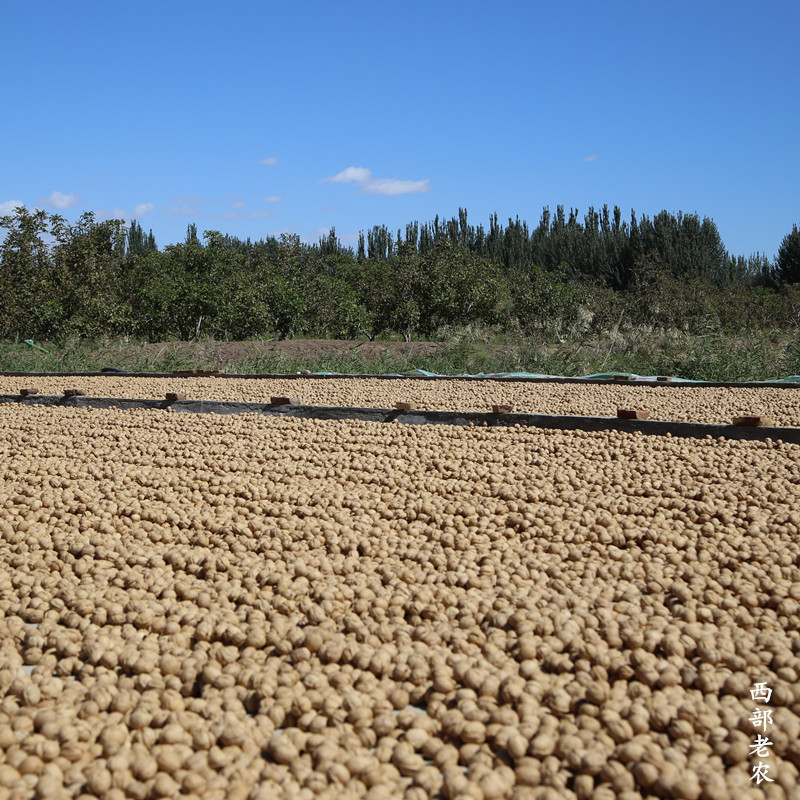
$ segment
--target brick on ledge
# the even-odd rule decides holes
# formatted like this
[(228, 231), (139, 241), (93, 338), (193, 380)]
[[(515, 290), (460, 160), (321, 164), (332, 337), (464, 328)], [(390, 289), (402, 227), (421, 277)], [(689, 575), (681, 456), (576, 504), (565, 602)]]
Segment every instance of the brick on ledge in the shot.
[(649, 419), (649, 412), (639, 409), (617, 408), (617, 418), (624, 419), (645, 420)]
[(733, 426), (754, 427), (773, 427), (774, 423), (773, 419), (769, 417), (761, 415), (742, 415), (733, 418)]

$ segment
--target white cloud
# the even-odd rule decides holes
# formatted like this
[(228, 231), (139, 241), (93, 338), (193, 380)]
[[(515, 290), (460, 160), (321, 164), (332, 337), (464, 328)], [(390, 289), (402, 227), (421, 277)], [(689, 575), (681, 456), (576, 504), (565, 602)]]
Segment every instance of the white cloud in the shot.
[(372, 178), (372, 170), (362, 167), (349, 167), (335, 175), (322, 179), (318, 182), (345, 183), (350, 183), (360, 188), (363, 193), (386, 195), (397, 195), (411, 193), (427, 192), (432, 188), (428, 179), (414, 181), (391, 178)]
[(284, 198), (280, 197), (282, 196), (272, 195), (265, 198), (264, 197), (264, 202), (270, 203), (274, 203), (279, 202)]
[(72, 194), (67, 194), (57, 191), (53, 191), (50, 196), (40, 202), (44, 203), (59, 210), (65, 210), (75, 205), (81, 201), (81, 199), (78, 195)]
[(13, 200), (9, 200), (0, 202), (0, 216), (5, 216), (14, 214), (17, 207), (25, 207), (25, 203), (23, 201)]
[(137, 219), (142, 217), (147, 214), (153, 212), (155, 209), (155, 205), (151, 202), (137, 204), (134, 209), (133, 217)]
[(332, 176), (323, 179), (319, 182), (345, 183), (354, 183), (358, 185), (363, 185), (372, 179), (372, 171), (366, 168), (360, 167), (349, 167), (333, 176)]
[(117, 207), (110, 211), (106, 209), (97, 209), (93, 212), (97, 220), (123, 220), (129, 222), (155, 210), (155, 205), (151, 202), (138, 204), (132, 212), (125, 208)]
[(429, 191), (431, 187), (428, 179), (418, 181), (414, 181), (391, 179), (383, 179), (371, 180), (361, 188), (363, 192), (372, 194), (391, 195), (395, 195), (411, 193), (419, 193)]
[(269, 167), (273, 166), (277, 163), (278, 159), (274, 157), (269, 157), (260, 159), (259, 164)]
[(245, 207), (245, 202), (240, 199), (232, 203), (230, 206), (231, 209), (241, 209)]
[(195, 195), (184, 195), (184, 196), (171, 197), (172, 202), (179, 205), (192, 204), (197, 203), (199, 198)]
[(591, 162), (595, 161), (598, 157), (596, 153), (587, 157), (581, 159), (582, 162)]

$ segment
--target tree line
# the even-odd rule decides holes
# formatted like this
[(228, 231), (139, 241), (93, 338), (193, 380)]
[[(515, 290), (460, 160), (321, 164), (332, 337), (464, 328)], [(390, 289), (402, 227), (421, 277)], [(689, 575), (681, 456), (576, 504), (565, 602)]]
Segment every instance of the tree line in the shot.
[(535, 229), (517, 218), (504, 225), (493, 214), (487, 227), (470, 224), (464, 208), (452, 219), (410, 224), (395, 233), (380, 225), (360, 235), (356, 248), (345, 247), (333, 230), (314, 244), (303, 244), (295, 234), (247, 241), (212, 230), (199, 235), (195, 224), (188, 225), (185, 241), (159, 249), (151, 230), (147, 235), (137, 221), (98, 220), (87, 212), (74, 223), (44, 211), (21, 208), (0, 219), (5, 235), (0, 250), (0, 339), (128, 336), (153, 341), (207, 337), (232, 340), (265, 337), (309, 336), (351, 338), (397, 335), (429, 338), (469, 326), (490, 327), (507, 334), (564, 333), (585, 329), (601, 331), (617, 324), (689, 329), (713, 326), (728, 329), (797, 325), (800, 302), (800, 232), (796, 227), (784, 238), (775, 260), (758, 253), (748, 257), (729, 255), (712, 220), (692, 214), (662, 212), (653, 217), (631, 215), (624, 221), (619, 208), (591, 209), (582, 217), (559, 206), (553, 214), (546, 207)]

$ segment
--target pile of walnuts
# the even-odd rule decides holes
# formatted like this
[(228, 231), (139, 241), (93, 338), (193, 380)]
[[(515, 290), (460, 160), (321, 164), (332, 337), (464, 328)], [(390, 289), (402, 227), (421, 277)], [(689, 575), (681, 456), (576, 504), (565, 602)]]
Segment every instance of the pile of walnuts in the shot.
[[(266, 417), (169, 414), (159, 410), (112, 411), (3, 405), (0, 413), (0, 798), (195, 798), (385, 798), (629, 800), (794, 797), (800, 780), (800, 448), (790, 444), (508, 428), (459, 428)], [(753, 683), (771, 687), (769, 779), (758, 786), (752, 779)]]

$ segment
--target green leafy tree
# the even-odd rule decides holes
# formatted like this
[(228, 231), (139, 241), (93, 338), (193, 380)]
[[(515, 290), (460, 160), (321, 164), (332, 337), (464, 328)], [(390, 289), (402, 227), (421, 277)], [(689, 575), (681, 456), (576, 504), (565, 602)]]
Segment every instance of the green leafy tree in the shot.
[[(430, 299), (427, 295), (423, 258), (410, 246), (403, 242), (398, 244), (395, 256), (391, 262), (391, 270), (387, 290), (390, 306), (387, 310), (390, 322), (389, 327), (402, 334), (406, 342), (410, 342), (414, 334), (422, 327), (426, 332), (430, 329), (429, 318), (425, 311)], [(391, 249), (391, 236), (388, 244)]]
[(271, 328), (280, 340), (290, 338), (303, 331), (305, 323), (304, 314), (306, 307), (305, 300), (296, 277), (283, 274), (279, 272), (272, 272), (268, 276), (264, 286), (267, 315)]
[(776, 260), (776, 270), (778, 279), (785, 284), (792, 284), (800, 282), (800, 230), (795, 223), (791, 232), (784, 237), (781, 243)]
[(628, 297), (628, 323), (644, 325), (663, 330), (676, 329), (697, 334), (720, 327), (714, 301), (718, 291), (708, 279), (694, 275), (681, 277), (675, 276), (656, 252), (636, 266), (636, 276)]
[(172, 284), (167, 291), (171, 296), (173, 316), (180, 338), (197, 340), (202, 336), (229, 338), (246, 336), (252, 329), (245, 269), (246, 257), (237, 243), (218, 231), (210, 230), (203, 233), (203, 244), (191, 225), (184, 243), (165, 248), (166, 272), (165, 279)]
[(514, 272), (509, 277), (509, 284), (513, 289), (511, 296), (511, 309), (522, 331), (531, 334), (536, 332), (561, 335), (570, 331), (579, 321), (581, 308), (582, 294), (579, 288), (567, 280), (568, 269), (565, 263), (557, 271), (545, 272), (537, 267), (533, 267), (523, 272)]
[(465, 245), (450, 240), (439, 242), (423, 260), (420, 297), (420, 329), (427, 337), (433, 334), (442, 326), (464, 326), (472, 324), (492, 325), (497, 321), (499, 304), (506, 290), (505, 271), (500, 265), (470, 252)]
[(202, 327), (196, 328), (195, 336), (199, 337), (202, 332), (214, 338), (227, 339), (248, 339), (254, 332), (251, 302), (249, 295), (249, 276), (246, 270), (246, 259), (239, 242), (217, 231), (204, 231), (205, 242), (202, 280), (198, 282), (203, 303), (197, 310), (203, 317)]
[(360, 277), (365, 265), (353, 259), (352, 254), (342, 250), (337, 254), (330, 248), (327, 255), (318, 259), (314, 266), (314, 275), (306, 284), (305, 293), (307, 297), (306, 321), (308, 328), (317, 335), (346, 339), (352, 339), (364, 335), (374, 339), (372, 320), (361, 292), (362, 287)]
[(299, 235), (282, 233), (279, 240), (276, 261), (262, 278), (268, 317), (272, 329), (279, 339), (291, 338), (304, 330), (306, 324), (305, 315), (307, 307), (307, 253), (301, 242)]
[[(166, 304), (166, 309), (171, 318), (169, 323), (172, 334), (183, 340), (198, 339), (207, 320), (208, 314), (213, 307), (214, 284), (210, 272), (208, 255), (201, 241), (194, 235), (188, 235), (185, 243), (165, 246), (161, 260), (162, 267), (158, 274), (152, 276), (156, 280), (148, 287), (150, 299), (156, 300), (159, 306)], [(163, 292), (163, 298), (158, 298), (159, 292)]]
[(52, 279), (52, 263), (50, 249), (45, 240), (49, 227), (48, 213), (41, 210), (31, 212), (21, 205), (12, 214), (0, 217), (0, 226), (7, 231), (0, 250), (0, 337), (51, 337), (57, 329), (59, 313), (58, 308), (58, 297)]
[(55, 241), (52, 251), (55, 284), (59, 295), (61, 316), (59, 334), (92, 338), (117, 333), (126, 326), (127, 316), (118, 296), (118, 286), (125, 263), (125, 224), (123, 220), (106, 220), (99, 223), (91, 212), (85, 212), (74, 225), (57, 215), (51, 216), (51, 234)]
[(126, 269), (121, 282), (120, 291), (127, 298), (131, 308), (132, 324), (132, 335), (145, 338), (148, 342), (160, 342), (179, 335), (177, 321), (180, 314), (181, 286), (181, 276), (168, 268), (172, 254), (166, 252), (151, 251), (144, 254), (129, 256)]
[(383, 332), (394, 329), (395, 294), (397, 290), (393, 266), (388, 261), (375, 257), (357, 261), (351, 271), (348, 281), (354, 288), (359, 304), (364, 309), (363, 322), (360, 332), (372, 341)]

